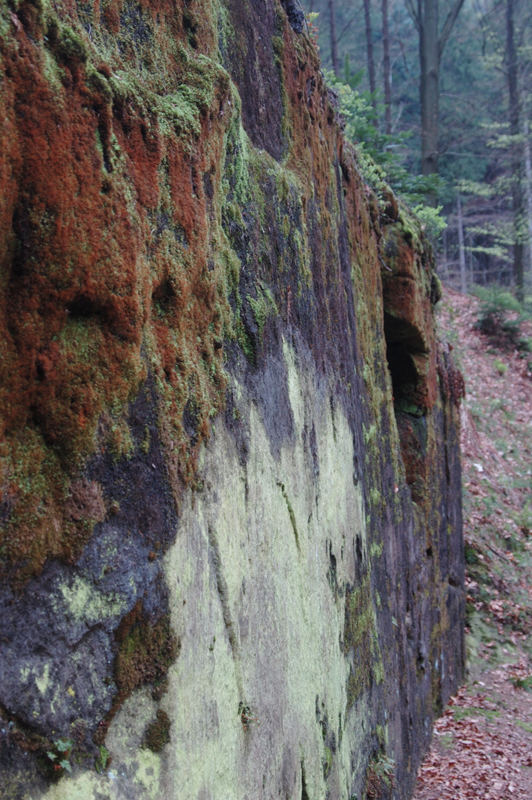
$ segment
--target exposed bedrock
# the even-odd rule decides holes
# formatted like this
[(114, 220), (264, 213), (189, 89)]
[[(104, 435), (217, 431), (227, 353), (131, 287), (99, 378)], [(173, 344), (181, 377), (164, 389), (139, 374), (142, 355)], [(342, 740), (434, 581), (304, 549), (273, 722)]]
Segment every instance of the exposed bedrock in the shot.
[(327, 90), (298, 5), (288, 0), (140, 0), (0, 0), (0, 276), (0, 550), (2, 557), (0, 596), (0, 797), (24, 800), (169, 798), (185, 800), (408, 798), (436, 715), (462, 677), (464, 603), (457, 409), (464, 386), (447, 349), (436, 341), (433, 312), (440, 293), (430, 249), (417, 224), (385, 187), (377, 197), (364, 182), (353, 149), (343, 141), (333, 96)]

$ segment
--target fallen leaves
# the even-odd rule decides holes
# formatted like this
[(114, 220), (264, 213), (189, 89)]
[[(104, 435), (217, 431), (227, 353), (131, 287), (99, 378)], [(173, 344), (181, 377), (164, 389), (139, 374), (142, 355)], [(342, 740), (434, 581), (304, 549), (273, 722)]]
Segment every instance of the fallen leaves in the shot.
[(508, 800), (530, 800), (532, 789), (530, 735), (515, 723), (516, 712), (532, 721), (532, 697), (524, 690), (515, 689), (510, 679), (514, 676), (523, 677), (527, 672), (527, 664), (523, 661), (516, 665), (505, 665), (487, 674), (481, 683), (483, 691), (475, 692), (473, 687), (464, 687), (451, 701), (445, 713), (435, 724), (433, 747), (419, 771), (414, 800)]
[[(493, 353), (475, 327), (477, 308), (476, 299), (445, 291), (441, 324), (443, 336), (451, 339), (466, 381), (466, 397), (461, 407), (462, 435), (462, 455), (465, 493), (464, 530), (468, 568), (465, 585), (470, 628), (475, 628), (474, 675), (450, 703), (443, 716), (436, 722), (431, 750), (419, 771), (414, 800), (531, 800), (532, 788), (532, 667), (524, 651), (529, 650), (532, 621), (530, 513), (527, 509), (532, 489), (532, 398), (530, 370), (517, 353)], [(496, 369), (496, 360), (504, 359), (505, 369)], [(509, 662), (494, 666), (502, 658)]]

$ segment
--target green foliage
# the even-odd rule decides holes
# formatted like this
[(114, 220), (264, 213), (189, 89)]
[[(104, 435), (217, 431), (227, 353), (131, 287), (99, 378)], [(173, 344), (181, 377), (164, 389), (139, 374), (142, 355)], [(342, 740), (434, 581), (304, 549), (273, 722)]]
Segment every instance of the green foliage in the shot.
[(413, 206), (412, 210), (419, 220), (427, 236), (432, 240), (437, 240), (447, 227), (447, 222), (442, 214), (443, 206), (439, 205), (435, 207), (428, 205), (419, 204)]
[(524, 352), (532, 351), (532, 345), (529, 339), (522, 335), (521, 324), (527, 317), (521, 305), (509, 291), (496, 286), (487, 288), (476, 286), (473, 293), (481, 300), (478, 317), (475, 327), (487, 336), (493, 344), (503, 348), (511, 347)]
[(469, 567), (479, 563), (479, 559), (475, 545), (472, 543), (466, 542), (464, 546), (464, 554), (466, 563)]
[(393, 788), (394, 782), (395, 760), (382, 753), (380, 753), (371, 759), (366, 774), (366, 783), (364, 796), (368, 800), (376, 800), (385, 794), (388, 796), (389, 790)]
[(64, 771), (71, 772), (72, 768), (69, 760), (73, 744), (70, 739), (59, 739), (53, 742), (53, 748), (45, 752), (54, 770), (59, 772)]
[(482, 716), (490, 720), (500, 717), (500, 711), (488, 709), (482, 707), (470, 706), (472, 707), (454, 708), (453, 713), (453, 719), (460, 720)]
[(527, 691), (532, 692), (532, 674), (525, 677), (521, 677), (517, 676), (512, 678), (512, 682), (517, 689), (523, 689)]
[(506, 373), (508, 369), (508, 365), (499, 359), (494, 360), (494, 366), (498, 373), (502, 376)]
[(95, 768), (98, 773), (103, 773), (107, 768), (111, 759), (110, 754), (106, 747), (103, 745), (99, 746), (98, 754), (95, 759)]
[(436, 175), (425, 176), (410, 173), (404, 165), (404, 153), (408, 134), (387, 135), (378, 129), (370, 93), (358, 91), (356, 86), (360, 78), (360, 72), (350, 78), (350, 83), (338, 80), (330, 70), (326, 75), (327, 82), (337, 96), (340, 114), (343, 119), (345, 136), (356, 145), (360, 166), (366, 181), (379, 196), (387, 184), (410, 206), (420, 222), (426, 234), (432, 239), (436, 240), (446, 227), (446, 223), (441, 213), (442, 206), (434, 207), (427, 203), (427, 199), (438, 195), (441, 190), (441, 179)]
[(485, 183), (464, 178), (459, 181), (457, 189), (463, 194), (474, 195), (478, 197), (488, 198), (493, 196), (494, 192), (493, 186)]
[[(420, 157), (420, 126), (418, 33), (407, 2), (388, 3), (392, 80), (391, 115), (392, 137), (384, 135), (382, 14), (378, 3), (371, 4), (370, 17), (377, 87), (374, 95), (370, 94), (366, 30), (360, 15), (349, 0), (334, 0), (339, 57), (343, 66), (341, 80), (329, 79), (333, 85), (341, 84), (356, 93), (354, 97), (346, 96), (346, 88), (337, 90), (346, 121), (346, 135), (357, 144), (366, 181), (377, 191), (382, 178), (417, 212), (429, 236), (436, 241), (443, 227), (442, 218), (447, 218), (449, 230), (445, 238), (446, 279), (458, 282), (458, 239), (456, 209), (456, 191), (462, 195), (465, 248), (472, 270), (487, 282), (508, 283), (512, 276), (514, 242), (528, 243), (527, 211), (513, 212), (513, 191), (518, 179), (517, 160), (523, 167), (524, 121), (532, 119), (532, 106), (528, 89), (532, 67), (532, 3), (521, 0), (513, 4), (520, 101), (520, 133), (511, 132), (508, 115), (508, 81), (505, 3), (494, 0), (465, 4), (442, 54), (440, 74), (438, 181), (418, 176)], [(330, 7), (327, 0), (302, 1), (305, 7), (313, 10), (312, 34), (319, 42), (321, 59), (326, 67), (331, 65)], [(440, 29), (452, 3), (448, 0), (440, 0)], [(436, 214), (423, 208), (436, 202), (444, 207)]]

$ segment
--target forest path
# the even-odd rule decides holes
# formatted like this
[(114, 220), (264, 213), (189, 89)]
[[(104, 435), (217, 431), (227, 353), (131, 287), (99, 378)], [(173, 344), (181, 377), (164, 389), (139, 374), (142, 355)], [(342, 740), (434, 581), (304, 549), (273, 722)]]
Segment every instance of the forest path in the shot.
[[(462, 453), (464, 496), (464, 529), (466, 558), (468, 682), (450, 702), (445, 714), (436, 722), (431, 750), (420, 769), (414, 800), (530, 800), (532, 796), (532, 578), (532, 394), (531, 355), (506, 345), (503, 338), (489, 340), (474, 327), (482, 310), (478, 299), (445, 289), (440, 305), (439, 322), (442, 338), (450, 342), (466, 382), (466, 395), (462, 409)], [(532, 340), (532, 325), (524, 323), (521, 330)]]

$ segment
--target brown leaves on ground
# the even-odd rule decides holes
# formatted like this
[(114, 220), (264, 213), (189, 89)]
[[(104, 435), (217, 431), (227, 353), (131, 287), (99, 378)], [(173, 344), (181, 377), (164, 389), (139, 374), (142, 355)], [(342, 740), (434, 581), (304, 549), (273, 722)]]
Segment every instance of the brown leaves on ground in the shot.
[(415, 800), (510, 800), (530, 800), (532, 787), (532, 754), (531, 743), (532, 721), (532, 696), (523, 688), (515, 688), (512, 678), (521, 672), (526, 679), (527, 666), (523, 662), (519, 665), (504, 665), (485, 674), (483, 680), (462, 688), (449, 705), (444, 715), (435, 724), (433, 746), (419, 772)]
[[(420, 769), (414, 800), (529, 800), (532, 796), (532, 676), (531, 653), (532, 607), (532, 544), (530, 540), (532, 515), (532, 382), (528, 362), (516, 351), (499, 351), (474, 327), (478, 317), (478, 300), (447, 290), (441, 303), (440, 322), (443, 337), (450, 341), (466, 382), (466, 396), (462, 408), (462, 453), (464, 492), (464, 533), (466, 548), (467, 633), (469, 679), (435, 725), (432, 748)], [(530, 326), (524, 332), (532, 338)]]

